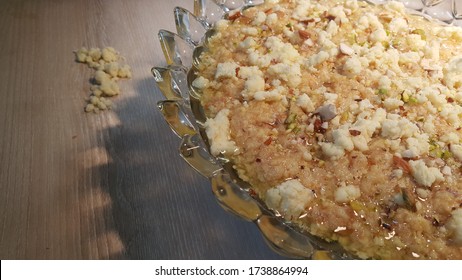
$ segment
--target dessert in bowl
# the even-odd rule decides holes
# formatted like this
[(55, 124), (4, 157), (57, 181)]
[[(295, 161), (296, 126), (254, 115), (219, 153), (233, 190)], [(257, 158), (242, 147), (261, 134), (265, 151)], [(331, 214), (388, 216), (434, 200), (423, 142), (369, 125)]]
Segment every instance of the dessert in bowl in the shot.
[[(194, 52), (188, 77), (190, 109), (178, 104), (187, 120), (193, 119), (188, 125), (192, 132), (179, 132), (184, 137), (199, 131), (211, 156), (208, 175), (219, 196), (224, 184), (239, 185), (238, 195), (244, 204), (221, 200), (227, 208), (250, 220), (256, 220), (266, 237), (275, 243), (271, 232), (279, 229), (261, 226), (263, 216), (279, 221), (301, 235), (293, 234), (298, 241), (288, 249), (298, 257), (297, 245), (303, 246), (304, 235), (317, 247), (360, 258), (387, 259), (462, 259), (462, 253), (462, 118), (462, 30), (409, 12), (400, 2), (388, 2), (378, 5), (362, 1), (269, 0), (259, 5), (249, 5), (228, 13), (224, 18), (215, 22)], [(342, 250), (328, 248), (330, 243), (339, 245)]]

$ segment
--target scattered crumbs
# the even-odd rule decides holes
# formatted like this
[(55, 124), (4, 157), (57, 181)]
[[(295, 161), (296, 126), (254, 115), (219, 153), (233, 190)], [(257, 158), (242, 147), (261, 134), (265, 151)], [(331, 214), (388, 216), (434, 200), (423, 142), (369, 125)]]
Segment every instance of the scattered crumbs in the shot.
[(91, 80), (90, 95), (87, 100), (87, 104), (84, 109), (87, 113), (91, 112), (98, 113), (112, 108), (112, 103), (108, 98), (116, 96), (120, 94), (120, 89), (118, 83), (119, 79), (130, 79), (132, 76), (130, 65), (120, 63), (125, 59), (112, 47), (107, 47), (102, 49), (98, 48), (92, 48), (88, 49), (83, 47), (78, 50), (74, 51), (76, 57), (76, 61), (82, 63), (86, 64), (95, 71)]

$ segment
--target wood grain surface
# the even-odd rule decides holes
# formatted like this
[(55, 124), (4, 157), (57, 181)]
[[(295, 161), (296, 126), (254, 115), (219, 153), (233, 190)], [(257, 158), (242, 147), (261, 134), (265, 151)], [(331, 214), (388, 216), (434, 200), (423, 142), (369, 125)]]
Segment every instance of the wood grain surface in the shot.
[[(162, 97), (150, 73), (150, 67), (164, 64), (156, 32), (161, 28), (174, 31), (173, 8), (178, 5), (192, 10), (193, 0), (174, 1), (146, 0), (0, 0), (0, 259), (281, 259), (267, 246), (254, 224), (243, 221), (222, 210), (215, 201), (208, 181), (197, 174), (178, 157), (179, 139), (173, 135), (156, 108), (156, 104)], [(127, 63), (132, 66), (133, 79), (120, 82), (122, 94), (114, 99), (115, 109), (95, 115), (84, 113), (85, 100), (88, 96), (92, 70), (74, 61), (73, 50), (82, 47), (101, 47), (112, 46), (125, 56)]]

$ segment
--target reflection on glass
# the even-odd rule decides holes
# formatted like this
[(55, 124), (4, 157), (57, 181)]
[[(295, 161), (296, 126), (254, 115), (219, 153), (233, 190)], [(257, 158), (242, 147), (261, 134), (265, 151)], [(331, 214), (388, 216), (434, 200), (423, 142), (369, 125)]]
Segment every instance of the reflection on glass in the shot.
[(426, 8), (424, 8), (423, 12), (429, 15), (434, 18), (435, 18), (447, 23), (451, 23), (454, 19), (453, 10), (453, 2), (456, 3), (453, 1), (460, 2), (460, 0), (422, 0), (422, 1), (426, 6)]
[(422, 0), (422, 3), (426, 6), (428, 7), (436, 5), (444, 1), (445, 0)]
[[(456, 19), (462, 20), (462, 1), (460, 0), (452, 0), (453, 8), (453, 14)], [(459, 22), (459, 26), (461, 26), (460, 21), (457, 22)]]
[(422, 0), (398, 0), (398, 2), (402, 2), (404, 5), (406, 7), (413, 10), (420, 11), (425, 7)]

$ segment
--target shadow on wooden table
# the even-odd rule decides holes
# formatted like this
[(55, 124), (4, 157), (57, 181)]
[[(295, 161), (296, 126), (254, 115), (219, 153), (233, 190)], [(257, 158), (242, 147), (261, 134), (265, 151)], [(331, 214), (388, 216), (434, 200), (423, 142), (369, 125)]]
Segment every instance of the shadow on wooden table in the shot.
[(179, 140), (170, 130), (155, 106), (161, 95), (152, 77), (138, 82), (135, 96), (118, 103), (114, 111), (119, 121), (118, 125), (108, 127), (102, 132), (109, 162), (96, 167), (93, 171), (99, 174), (99, 187), (111, 198), (104, 211), (106, 232), (99, 232), (100, 236), (107, 234), (108, 258), (147, 259), (281, 259), (265, 243), (255, 225), (244, 221), (224, 211), (217, 203), (211, 192), (209, 181), (199, 175), (182, 160), (178, 153)]

